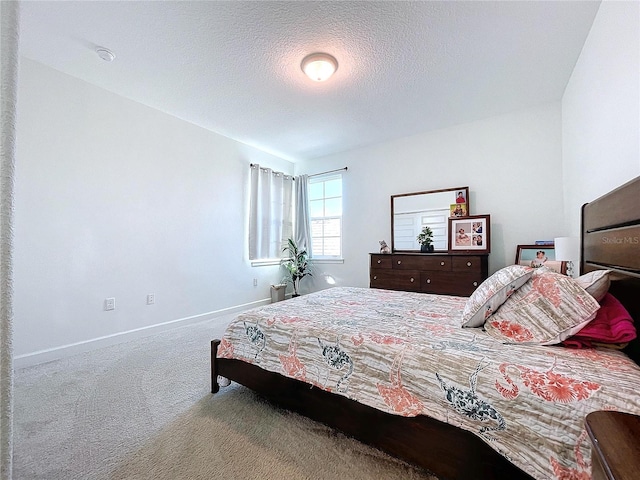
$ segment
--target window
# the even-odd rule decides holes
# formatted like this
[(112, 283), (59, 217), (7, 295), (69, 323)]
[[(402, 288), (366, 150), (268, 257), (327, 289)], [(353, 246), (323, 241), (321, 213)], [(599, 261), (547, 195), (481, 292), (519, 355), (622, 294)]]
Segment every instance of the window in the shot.
[(311, 227), (312, 251), (313, 258), (338, 258), (342, 256), (342, 174), (335, 174), (316, 176), (309, 178), (308, 185), (309, 210)]

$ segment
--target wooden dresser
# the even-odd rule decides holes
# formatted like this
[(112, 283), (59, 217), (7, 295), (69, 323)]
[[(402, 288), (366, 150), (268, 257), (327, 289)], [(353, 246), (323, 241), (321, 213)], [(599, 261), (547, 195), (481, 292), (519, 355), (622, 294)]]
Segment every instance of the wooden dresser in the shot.
[(391, 254), (370, 254), (370, 288), (377, 288), (463, 296), (469, 296), (488, 276), (488, 255), (467, 254), (467, 255), (439, 253), (432, 254), (416, 253), (395, 253)]

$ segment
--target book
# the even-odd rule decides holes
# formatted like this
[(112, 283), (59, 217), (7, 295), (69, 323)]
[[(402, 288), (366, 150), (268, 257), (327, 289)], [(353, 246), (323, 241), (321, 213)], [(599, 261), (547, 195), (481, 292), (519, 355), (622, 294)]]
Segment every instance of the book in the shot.
[(535, 243), (535, 245), (554, 246), (554, 241), (552, 240), (536, 240)]

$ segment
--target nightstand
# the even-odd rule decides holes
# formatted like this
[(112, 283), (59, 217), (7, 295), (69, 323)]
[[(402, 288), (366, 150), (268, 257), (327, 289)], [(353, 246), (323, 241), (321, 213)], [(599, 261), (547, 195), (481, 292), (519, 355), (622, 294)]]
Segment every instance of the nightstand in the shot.
[(611, 411), (596, 411), (587, 415), (585, 421), (587, 431), (593, 446), (592, 453), (592, 480), (634, 480), (640, 478), (640, 416), (627, 413)]

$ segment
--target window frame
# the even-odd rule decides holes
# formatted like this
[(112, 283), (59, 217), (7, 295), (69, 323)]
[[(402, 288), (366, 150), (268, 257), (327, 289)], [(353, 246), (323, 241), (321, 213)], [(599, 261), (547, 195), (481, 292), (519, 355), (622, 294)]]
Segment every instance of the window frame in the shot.
[[(318, 198), (312, 199), (310, 194), (308, 199), (309, 207), (310, 235), (310, 239), (312, 246), (314, 240), (312, 224), (314, 220), (330, 220), (335, 219), (339, 220), (339, 255), (318, 255), (312, 247), (310, 261), (317, 263), (343, 263), (344, 229), (344, 224), (343, 219), (344, 215), (343, 202), (344, 197), (343, 184), (343, 176), (342, 172), (334, 172), (330, 173), (310, 176), (307, 181), (307, 187), (311, 191), (311, 184), (323, 183), (333, 180), (340, 179), (340, 196), (326, 196), (325, 186), (323, 184), (323, 192), (322, 201), (326, 202), (327, 200), (340, 198), (340, 215), (328, 215), (320, 217), (311, 215), (311, 202), (319, 200)], [(335, 237), (322, 235), (322, 239)]]

